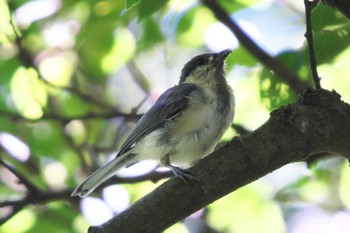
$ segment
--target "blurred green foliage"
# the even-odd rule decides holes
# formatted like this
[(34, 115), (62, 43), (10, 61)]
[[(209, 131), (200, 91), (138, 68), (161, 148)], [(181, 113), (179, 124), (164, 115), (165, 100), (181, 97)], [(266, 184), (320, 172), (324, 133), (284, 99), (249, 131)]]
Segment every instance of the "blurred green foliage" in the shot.
[[(0, 0), (0, 158), (12, 167), (42, 191), (51, 190), (70, 190), (113, 155), (135, 121), (136, 116), (124, 117), (120, 113), (128, 114), (132, 108), (142, 114), (162, 91), (176, 83), (182, 64), (196, 54), (209, 50), (209, 44), (206, 40), (208, 28), (217, 22), (212, 12), (196, 1), (132, 0), (68, 1), (64, 0), (36, 1), (10, 1)], [(256, 182), (239, 190), (208, 207), (207, 224), (218, 232), (287, 232), (291, 216), (302, 208), (294, 203), (306, 203), (333, 213), (349, 208), (349, 170), (344, 161), (336, 159), (318, 162), (310, 171), (303, 168), (301, 173), (290, 175), (282, 185), (267, 179)], [(229, 82), (235, 91), (237, 100), (236, 122), (251, 131), (268, 119), (268, 111), (296, 101), (297, 94), (269, 70), (258, 65), (259, 61), (239, 44), (228, 59)], [(344, 87), (349, 86), (348, 63), (350, 56), (350, 24), (341, 14), (319, 3), (313, 14), (316, 57), (320, 67), (323, 87), (338, 90), (346, 101), (350, 102), (350, 94)], [(90, 224), (82, 215), (79, 201), (66, 195), (38, 205), (27, 205), (0, 227), (0, 233), (15, 232), (85, 232)], [(280, 52), (274, 56), (291, 69), (304, 81), (311, 85), (306, 44)], [(23, 198), (27, 195), (25, 188), (7, 168), (0, 166), (0, 202)], [(154, 189), (159, 183), (143, 182), (138, 184), (123, 185), (130, 195), (132, 203)], [(254, 0), (220, 0), (220, 4), (230, 15), (262, 2)], [(3, 221), (13, 210), (9, 207), (1, 207), (0, 217)], [(165, 232), (186, 232), (184, 225), (179, 223)], [(296, 9), (301, 16), (295, 22), (304, 20), (302, 10)], [(138, 107), (144, 97), (151, 95), (149, 99)], [(224, 138), (232, 137), (232, 130)], [(100, 191), (93, 195), (101, 198)]]

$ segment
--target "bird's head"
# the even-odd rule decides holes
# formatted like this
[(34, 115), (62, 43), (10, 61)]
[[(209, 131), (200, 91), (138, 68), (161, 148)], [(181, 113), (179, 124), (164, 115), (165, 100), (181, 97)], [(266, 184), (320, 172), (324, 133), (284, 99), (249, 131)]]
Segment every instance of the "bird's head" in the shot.
[(214, 83), (218, 81), (217, 79), (223, 77), (224, 73), (224, 66), (226, 57), (231, 53), (231, 49), (227, 49), (217, 53), (207, 53), (199, 55), (193, 58), (188, 62), (187, 62), (182, 70), (180, 79), (179, 83), (191, 83), (195, 84)]

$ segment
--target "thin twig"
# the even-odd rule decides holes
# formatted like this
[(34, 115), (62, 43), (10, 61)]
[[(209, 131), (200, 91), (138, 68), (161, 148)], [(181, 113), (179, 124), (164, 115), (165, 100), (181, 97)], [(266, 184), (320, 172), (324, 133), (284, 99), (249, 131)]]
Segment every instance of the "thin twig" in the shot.
[[(115, 148), (116, 144), (118, 148), (118, 146), (121, 141), (122, 137), (123, 139), (125, 135), (128, 131), (129, 133), (130, 125), (125, 122), (129, 119), (125, 118), (123, 118), (119, 125), (118, 129), (112, 144), (108, 147), (107, 148), (103, 148), (103, 150), (107, 151)], [(131, 109), (130, 114), (136, 114), (142, 106), (146, 101), (148, 99), (148, 95), (146, 95), (140, 102), (140, 103), (135, 106)], [(99, 150), (100, 151), (101, 151), (100, 147)]]
[(132, 108), (130, 114), (131, 114), (135, 115), (138, 111), (143, 105), (147, 100), (148, 99), (148, 95), (146, 95), (140, 102), (140, 103), (136, 105), (136, 106)]
[(312, 19), (311, 17), (312, 11), (316, 6), (318, 2), (318, 0), (311, 1), (307, 0), (304, 0), (305, 9), (306, 27), (306, 31), (305, 36), (307, 40), (309, 52), (310, 65), (311, 73), (312, 71), (312, 76), (315, 86), (316, 89), (321, 89), (320, 81), (320, 77), (318, 76), (317, 67), (317, 63), (315, 55), (313, 39), (312, 23)]
[[(54, 201), (61, 200), (81, 200), (76, 197), (71, 197), (71, 193), (73, 192), (73, 189), (69, 188), (68, 189), (58, 190), (52, 190), (40, 191), (36, 193), (29, 194), (22, 198), (14, 200), (6, 200), (0, 203), (0, 208), (7, 207), (13, 207), (12, 211), (6, 216), (0, 219), (0, 225), (4, 223), (12, 217), (27, 205), (37, 204), (41, 204)], [(115, 176), (110, 179), (99, 186), (98, 191), (112, 184), (125, 184), (136, 183), (149, 180), (153, 182), (156, 182), (162, 179), (172, 177), (173, 173), (170, 171), (159, 172), (154, 170), (153, 172), (146, 174), (138, 176), (132, 177), (117, 177)]]
[(0, 203), (0, 208), (3, 207), (9, 207), (7, 206), (13, 207), (11, 211), (7, 216), (0, 218), (0, 225), (4, 224), (4, 223), (15, 215), (26, 206), (32, 204), (37, 204), (49, 202), (57, 200), (66, 200), (70, 198), (70, 195), (72, 190), (70, 189), (65, 189), (67, 190), (57, 191), (44, 191), (33, 194), (28, 195), (21, 199), (13, 200), (7, 200), (3, 202)]
[(214, 13), (218, 20), (227, 26), (232, 32), (236, 37), (241, 44), (263, 64), (274, 72), (276, 76), (283, 82), (289, 85), (292, 90), (296, 93), (302, 93), (308, 86), (305, 82), (301, 81), (299, 77), (290, 69), (282, 63), (268, 54), (253, 41), (238, 25), (223, 9), (216, 0), (202, 0), (203, 3)]
[(17, 177), (20, 183), (22, 183), (27, 189), (30, 194), (35, 194), (41, 191), (24, 176), (11, 166), (1, 159), (0, 160), (0, 164), (2, 165)]
[(144, 74), (138, 66), (135, 61), (130, 61), (127, 66), (128, 70), (130, 73), (132, 77), (132, 78), (135, 82), (143, 91), (146, 95), (150, 95), (150, 93), (149, 89), (150, 89), (149, 85), (150, 85), (148, 81), (145, 83), (147, 79), (146, 75)]
[(99, 119), (107, 119), (119, 117), (122, 117), (129, 120), (130, 121), (135, 121), (139, 119), (142, 115), (143, 114), (127, 113), (116, 112), (96, 113), (88, 113), (83, 115), (69, 116), (63, 116), (58, 114), (46, 113), (40, 118), (38, 119), (29, 119), (22, 116), (16, 113), (3, 111), (0, 110), (0, 116), (3, 116), (8, 117), (15, 121), (19, 121), (36, 122), (43, 120), (43, 119), (48, 120), (56, 120), (65, 123), (67, 123), (73, 120), (78, 120)]

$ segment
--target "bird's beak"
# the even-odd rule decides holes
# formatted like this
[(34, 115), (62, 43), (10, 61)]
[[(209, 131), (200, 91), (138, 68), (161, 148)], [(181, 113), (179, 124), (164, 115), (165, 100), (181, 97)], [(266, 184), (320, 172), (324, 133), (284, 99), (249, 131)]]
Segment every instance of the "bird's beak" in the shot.
[(220, 52), (217, 53), (215, 59), (214, 57), (214, 61), (215, 65), (218, 65), (223, 63), (226, 58), (232, 51), (231, 49), (227, 49), (225, 50), (224, 50)]

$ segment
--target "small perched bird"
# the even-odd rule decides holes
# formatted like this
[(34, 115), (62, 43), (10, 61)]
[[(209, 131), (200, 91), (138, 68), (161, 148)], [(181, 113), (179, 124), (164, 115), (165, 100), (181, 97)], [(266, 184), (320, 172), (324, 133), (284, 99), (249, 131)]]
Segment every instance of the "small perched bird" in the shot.
[(161, 166), (168, 166), (174, 174), (184, 180), (193, 178), (192, 174), (182, 167), (192, 165), (197, 161), (211, 152), (233, 120), (234, 112), (234, 96), (231, 88), (227, 83), (225, 77), (225, 59), (232, 51), (228, 49), (217, 53), (207, 53), (196, 56), (186, 63), (181, 73), (179, 84), (165, 91), (151, 108), (144, 114), (121, 147), (119, 152), (115, 158), (90, 176), (73, 191), (72, 196), (85, 197), (103, 182), (115, 174), (120, 168), (130, 166), (142, 160), (158, 160)]

